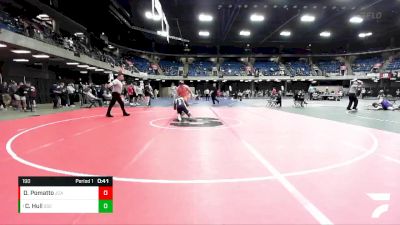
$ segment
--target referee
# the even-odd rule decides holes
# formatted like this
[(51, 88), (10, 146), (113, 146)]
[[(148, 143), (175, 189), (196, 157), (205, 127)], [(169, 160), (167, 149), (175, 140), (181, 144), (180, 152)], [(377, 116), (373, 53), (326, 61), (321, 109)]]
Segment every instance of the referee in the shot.
[(131, 114), (129, 114), (125, 111), (124, 104), (124, 103), (121, 98), (122, 89), (123, 89), (122, 81), (124, 80), (124, 76), (122, 73), (122, 71), (120, 71), (116, 79), (112, 81), (110, 80), (108, 86), (108, 87), (112, 87), (112, 98), (110, 102), (106, 116), (109, 117), (114, 117), (111, 115), (111, 111), (116, 102), (118, 102), (120, 106), (123, 113), (123, 116), (128, 116)]
[(363, 83), (361, 80), (353, 79), (349, 89), (349, 103), (347, 107), (347, 110), (351, 110), (353, 108), (351, 108), (354, 102), (353, 110), (357, 110), (358, 102), (357, 93), (358, 89), (359, 89), (362, 87)]

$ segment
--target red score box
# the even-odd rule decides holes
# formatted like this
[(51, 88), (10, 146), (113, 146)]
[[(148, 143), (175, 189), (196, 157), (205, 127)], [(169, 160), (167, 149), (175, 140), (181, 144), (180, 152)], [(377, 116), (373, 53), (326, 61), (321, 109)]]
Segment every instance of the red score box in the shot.
[(99, 200), (112, 200), (113, 198), (113, 191), (112, 186), (99, 186)]

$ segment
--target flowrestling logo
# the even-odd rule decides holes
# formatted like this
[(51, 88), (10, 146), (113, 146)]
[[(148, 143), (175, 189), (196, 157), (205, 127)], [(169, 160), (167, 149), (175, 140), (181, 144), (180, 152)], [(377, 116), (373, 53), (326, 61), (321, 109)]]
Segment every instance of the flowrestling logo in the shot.
[(176, 118), (172, 123), (171, 121), (170, 125), (180, 127), (215, 127), (223, 125), (223, 124), (219, 119), (215, 118), (201, 117), (197, 117), (199, 118), (182, 118), (182, 120), (180, 123)]

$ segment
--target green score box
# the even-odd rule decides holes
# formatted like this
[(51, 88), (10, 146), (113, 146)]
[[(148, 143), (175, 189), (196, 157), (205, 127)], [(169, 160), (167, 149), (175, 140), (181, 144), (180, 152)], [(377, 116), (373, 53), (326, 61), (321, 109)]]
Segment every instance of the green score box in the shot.
[(113, 211), (113, 201), (111, 200), (99, 200), (99, 213), (112, 213)]

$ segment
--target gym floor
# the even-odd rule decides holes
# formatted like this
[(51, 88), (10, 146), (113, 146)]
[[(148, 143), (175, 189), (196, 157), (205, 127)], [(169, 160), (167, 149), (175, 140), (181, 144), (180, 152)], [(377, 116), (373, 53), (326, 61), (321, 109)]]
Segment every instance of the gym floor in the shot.
[[(364, 109), (373, 101), (361, 100), (358, 112), (346, 112), (347, 99), (338, 102), (328, 101), (312, 101), (304, 108), (293, 107), (292, 99), (284, 100), (282, 109), (266, 108), (266, 100), (257, 99), (238, 101), (222, 99), (220, 105), (212, 106), (210, 102), (200, 101), (191, 101), (190, 109), (194, 118), (187, 126), (175, 126), (176, 115), (171, 106), (172, 99), (154, 100), (152, 107), (128, 107), (131, 117), (122, 117), (119, 107), (113, 109), (114, 118), (105, 118), (105, 108), (80, 109), (76, 108), (55, 113), (43, 105), (35, 113), (0, 112), (0, 124), (1, 136), (0, 169), (2, 173), (0, 198), (1, 204), (0, 216), (2, 224), (330, 224), (400, 224), (400, 218), (400, 111), (372, 111)], [(93, 214), (17, 214), (17, 176), (57, 176), (61, 175), (101, 175), (114, 177), (114, 213), (105, 215)]]

